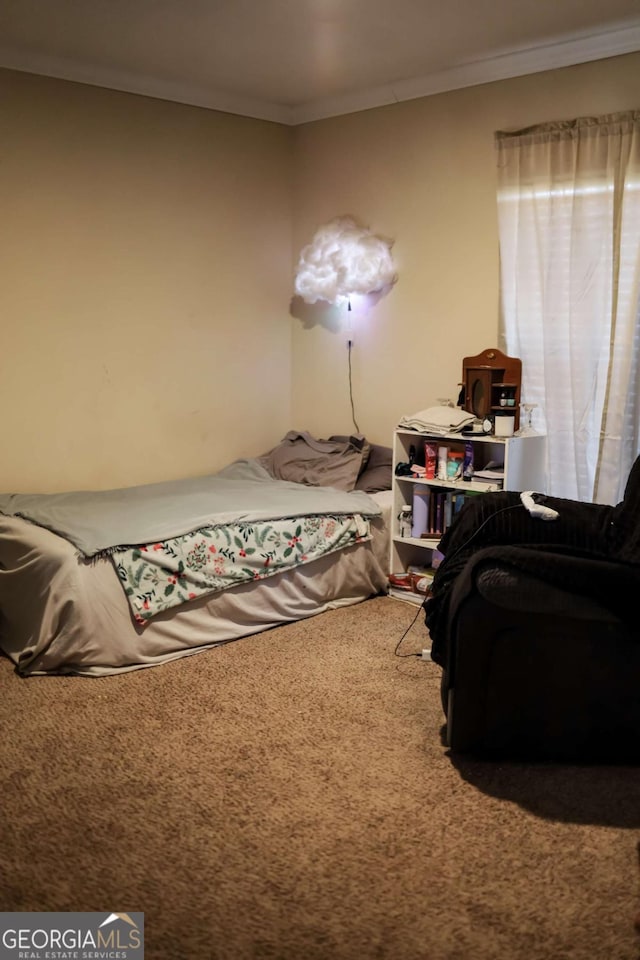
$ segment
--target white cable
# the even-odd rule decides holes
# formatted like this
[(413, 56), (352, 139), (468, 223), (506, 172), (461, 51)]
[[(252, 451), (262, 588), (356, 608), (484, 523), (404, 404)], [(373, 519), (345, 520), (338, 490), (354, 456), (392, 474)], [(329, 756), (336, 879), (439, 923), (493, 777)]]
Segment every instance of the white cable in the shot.
[(558, 518), (559, 514), (555, 509), (536, 503), (533, 499), (534, 491), (527, 491), (520, 494), (520, 498), (522, 503), (532, 517), (539, 518), (545, 520), (554, 520)]

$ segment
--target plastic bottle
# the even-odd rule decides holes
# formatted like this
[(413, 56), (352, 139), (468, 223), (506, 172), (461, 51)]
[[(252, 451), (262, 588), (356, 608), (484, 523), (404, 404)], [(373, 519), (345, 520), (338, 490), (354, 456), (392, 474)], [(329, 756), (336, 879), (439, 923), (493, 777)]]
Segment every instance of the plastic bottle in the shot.
[(464, 481), (471, 481), (474, 473), (474, 451), (473, 444), (469, 441), (465, 443), (465, 447), (462, 473)]
[(438, 446), (437, 473), (437, 480), (447, 480), (448, 447), (443, 445)]
[(411, 536), (412, 520), (412, 509), (411, 505), (405, 504), (401, 507), (398, 519), (399, 519), (399, 533), (400, 537), (407, 538)]
[(427, 441), (425, 444), (425, 479), (435, 479), (437, 471), (437, 446), (431, 442)]
[(448, 455), (447, 468), (447, 479), (458, 479), (462, 476), (463, 466), (463, 453), (458, 451), (450, 451)]
[(411, 521), (411, 538), (420, 538), (427, 532), (428, 522), (429, 504), (431, 492), (428, 486), (417, 485), (414, 490)]

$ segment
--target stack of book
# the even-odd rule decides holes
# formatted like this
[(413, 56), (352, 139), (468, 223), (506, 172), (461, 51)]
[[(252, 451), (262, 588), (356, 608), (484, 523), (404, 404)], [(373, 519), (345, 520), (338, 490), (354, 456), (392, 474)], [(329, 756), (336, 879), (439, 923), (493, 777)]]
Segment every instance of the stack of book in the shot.
[(502, 488), (504, 480), (504, 464), (490, 461), (483, 469), (475, 472), (473, 478), (474, 482), (497, 485), (497, 488)]
[(418, 605), (422, 604), (428, 595), (435, 572), (434, 567), (425, 567), (417, 565), (410, 565), (406, 572), (389, 575), (388, 596)]

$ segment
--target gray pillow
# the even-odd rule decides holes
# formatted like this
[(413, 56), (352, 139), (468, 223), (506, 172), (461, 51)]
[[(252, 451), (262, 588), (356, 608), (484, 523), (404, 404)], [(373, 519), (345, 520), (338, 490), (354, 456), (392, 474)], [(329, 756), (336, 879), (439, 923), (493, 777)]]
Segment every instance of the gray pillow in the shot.
[(362, 434), (353, 434), (351, 435), (331, 435), (328, 441), (333, 442), (349, 444), (358, 450), (362, 452), (362, 463), (360, 469), (360, 473), (365, 469), (368, 463), (371, 448), (369, 443)]
[(274, 478), (316, 486), (330, 486), (348, 492), (353, 490), (365, 460), (364, 443), (360, 449), (349, 440), (318, 440), (306, 432), (290, 431), (276, 447), (258, 459)]
[(371, 444), (368, 462), (356, 481), (355, 489), (369, 493), (373, 493), (392, 489), (393, 461), (393, 448), (380, 445)]

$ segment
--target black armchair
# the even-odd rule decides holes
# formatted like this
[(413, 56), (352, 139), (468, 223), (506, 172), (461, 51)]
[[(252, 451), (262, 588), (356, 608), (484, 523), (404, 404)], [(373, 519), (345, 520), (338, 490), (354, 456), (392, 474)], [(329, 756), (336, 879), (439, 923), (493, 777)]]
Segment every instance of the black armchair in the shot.
[(442, 693), (448, 746), (455, 752), (505, 758), (610, 762), (640, 761), (640, 631), (637, 604), (640, 599), (640, 457), (630, 474), (623, 501), (615, 507), (539, 496), (534, 498), (558, 510), (558, 519), (548, 521), (530, 516), (516, 492), (487, 493), (470, 500), (444, 536), (439, 547), (445, 557), (433, 581), (431, 597), (425, 603), (425, 621), (431, 635), (433, 659), (442, 667)]

